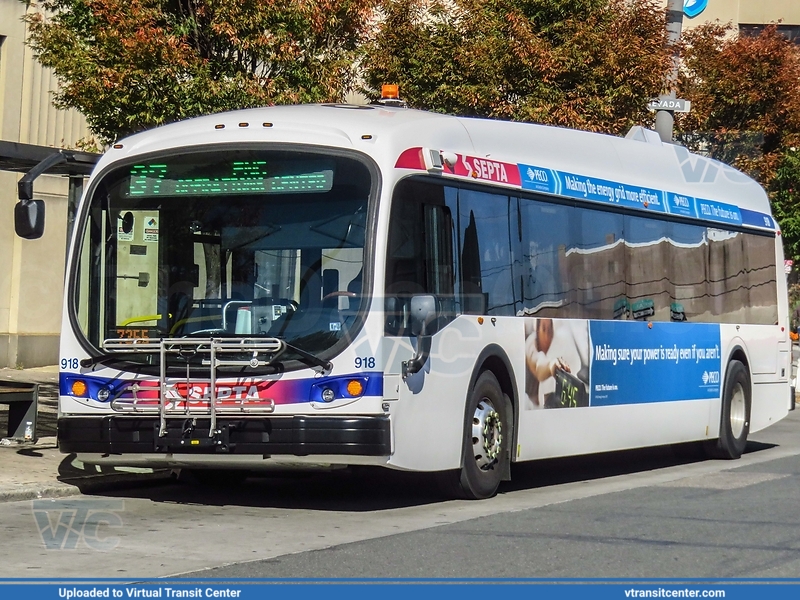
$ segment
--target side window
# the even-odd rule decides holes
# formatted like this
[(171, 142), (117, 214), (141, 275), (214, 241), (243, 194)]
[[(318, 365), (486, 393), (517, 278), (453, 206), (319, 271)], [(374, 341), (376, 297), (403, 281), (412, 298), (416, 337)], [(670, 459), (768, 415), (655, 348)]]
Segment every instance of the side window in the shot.
[(457, 257), (454, 233), (455, 225), (454, 216), (457, 199), (457, 190), (436, 184), (411, 179), (402, 181), (398, 184), (392, 201), (386, 260), (386, 333), (390, 335), (403, 335), (409, 325), (408, 317), (411, 297), (418, 294), (431, 294), (436, 296), (440, 310), (446, 319), (451, 318), (459, 311), (456, 295)]
[(710, 309), (715, 321), (726, 323), (745, 322), (744, 311), (748, 301), (747, 278), (746, 266), (747, 260), (743, 234), (714, 228), (707, 228), (707, 235), (709, 250), (709, 274), (708, 291), (710, 298)]
[(746, 322), (750, 323), (777, 324), (777, 292), (774, 238), (708, 228), (709, 282), (710, 309), (718, 322), (729, 323)]
[(625, 279), (628, 316), (637, 320), (646, 320), (669, 321), (671, 304), (674, 297), (673, 270), (671, 263), (672, 256), (669, 250), (669, 222), (631, 216), (625, 216), (624, 221), (625, 247)]
[(454, 225), (452, 215), (449, 207), (436, 204), (427, 204), (423, 206), (424, 214), (425, 250), (424, 254), (425, 264), (425, 284), (426, 291), (438, 297), (444, 312), (452, 314), (455, 309), (454, 286), (455, 282), (454, 263), (453, 232)]
[(670, 266), (673, 295), (670, 310), (670, 321), (690, 321), (708, 319), (709, 307), (708, 280), (708, 247), (705, 227), (680, 223), (670, 223), (669, 251), (668, 262)]
[(522, 254), (521, 266), (522, 314), (548, 317), (569, 316), (569, 282), (567, 278), (566, 250), (570, 234), (570, 214), (575, 210), (571, 207), (540, 202), (523, 198), (519, 200)]
[(747, 255), (747, 286), (749, 298), (746, 307), (746, 322), (766, 324), (776, 324), (778, 320), (777, 305), (777, 290), (775, 251), (775, 240), (771, 237), (752, 235), (747, 235), (748, 250)]
[[(513, 279), (512, 237), (518, 237), (517, 226), (511, 227), (510, 210), (512, 199), (507, 196), (460, 189), (459, 198), (458, 227), (460, 239), (461, 291), (465, 313), (504, 316), (516, 315), (516, 306)], [(516, 213), (516, 200), (514, 200), (514, 213)]]
[(570, 316), (593, 319), (613, 319), (619, 301), (626, 296), (624, 268), (625, 263), (623, 229), (623, 218), (620, 214), (589, 210), (578, 210), (573, 229), (573, 241), (567, 249), (568, 276), (571, 284), (571, 295), (578, 311), (571, 311)]

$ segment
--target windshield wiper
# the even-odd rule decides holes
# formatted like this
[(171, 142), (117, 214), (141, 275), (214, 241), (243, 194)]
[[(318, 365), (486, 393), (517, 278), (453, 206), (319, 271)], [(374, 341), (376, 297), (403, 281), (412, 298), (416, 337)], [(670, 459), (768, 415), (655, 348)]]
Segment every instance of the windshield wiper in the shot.
[(312, 364), (321, 368), (326, 372), (332, 371), (333, 366), (332, 362), (324, 360), (313, 354), (299, 348), (288, 343), (284, 342), (287, 349), (295, 353)]
[[(79, 365), (84, 368), (88, 368), (96, 366), (98, 364), (104, 364), (108, 362), (130, 360), (135, 357), (141, 357), (143, 354), (142, 350), (137, 352), (123, 352), (103, 353), (98, 356), (81, 359)], [(158, 354), (158, 351), (153, 351), (147, 354), (149, 355)], [(150, 365), (142, 365), (146, 367)]]
[[(98, 364), (103, 364), (109, 362), (130, 360), (135, 357), (140, 357), (144, 354), (150, 356), (160, 353), (156, 350), (152, 350), (142, 349), (137, 351), (105, 352), (97, 356), (87, 358), (80, 360), (80, 365), (85, 368), (93, 367)], [(284, 342), (285, 348), (293, 352), (306, 361), (313, 365), (321, 368), (325, 372), (332, 371), (333, 365), (331, 361), (327, 361), (294, 345)], [(275, 357), (267, 363), (277, 362)]]

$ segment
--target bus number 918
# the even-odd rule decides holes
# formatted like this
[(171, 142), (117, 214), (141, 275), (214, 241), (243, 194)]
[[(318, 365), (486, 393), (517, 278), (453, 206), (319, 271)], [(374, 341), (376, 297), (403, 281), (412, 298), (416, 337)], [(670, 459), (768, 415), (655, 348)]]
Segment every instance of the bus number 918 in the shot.
[(62, 370), (71, 369), (78, 369), (79, 365), (78, 358), (62, 358), (60, 362), (60, 366)]
[(361, 369), (362, 368), (367, 368), (372, 369), (376, 367), (376, 362), (374, 357), (355, 357), (355, 368)]

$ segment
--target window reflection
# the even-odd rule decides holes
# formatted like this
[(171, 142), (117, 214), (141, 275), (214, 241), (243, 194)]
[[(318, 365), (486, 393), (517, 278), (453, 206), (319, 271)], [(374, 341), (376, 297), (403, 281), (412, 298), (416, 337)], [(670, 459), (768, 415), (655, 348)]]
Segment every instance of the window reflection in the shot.
[[(777, 293), (774, 237), (593, 209), (582, 205), (550, 202), (407, 179), (398, 185), (393, 201), (387, 274), (387, 295), (425, 293), (449, 298), (451, 314), (530, 315), (545, 317), (774, 324), (777, 320)], [(445, 208), (450, 218), (434, 229), (425, 214), (425, 205)], [(428, 272), (435, 268), (437, 273), (447, 273), (448, 286), (432, 282)], [(451, 247), (450, 255), (439, 250), (433, 261), (431, 247)], [(388, 332), (398, 332), (398, 327), (386, 327)]]

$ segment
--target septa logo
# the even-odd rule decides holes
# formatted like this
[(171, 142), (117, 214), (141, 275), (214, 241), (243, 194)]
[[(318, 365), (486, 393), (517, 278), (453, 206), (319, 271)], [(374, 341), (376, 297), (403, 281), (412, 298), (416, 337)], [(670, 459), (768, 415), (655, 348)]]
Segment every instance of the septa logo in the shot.
[[(274, 382), (245, 380), (234, 384), (216, 385), (216, 397), (220, 400), (232, 399), (237, 400), (245, 399), (254, 400), (270, 398), (267, 393)], [(184, 399), (201, 401), (210, 399), (210, 385), (206, 383), (188, 384), (180, 381), (169, 391), (178, 396), (174, 399)]]
[(499, 183), (521, 186), (521, 182), (519, 170), (515, 164), (506, 163), (485, 158), (474, 157), (463, 155), (458, 155), (458, 160), (453, 168), (453, 172), (457, 175), (462, 176)]

